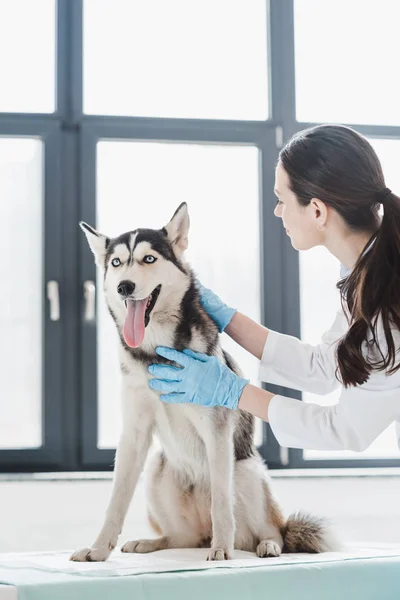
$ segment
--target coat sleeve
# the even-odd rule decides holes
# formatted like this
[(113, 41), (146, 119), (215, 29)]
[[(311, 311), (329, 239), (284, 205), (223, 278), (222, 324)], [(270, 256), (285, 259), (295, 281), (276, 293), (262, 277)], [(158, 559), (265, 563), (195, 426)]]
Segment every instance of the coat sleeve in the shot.
[(332, 391), (341, 384), (336, 377), (336, 360), (335, 353), (338, 342), (347, 329), (347, 321), (343, 312), (339, 310), (332, 326), (324, 335), (320, 344), (315, 346), (305, 343), (294, 337), (269, 330), (268, 336), (261, 358), (259, 376), (261, 381), (316, 394), (323, 395)]
[[(279, 443), (285, 447), (319, 450), (343, 450), (364, 451), (388, 427), (394, 422), (400, 422), (400, 369), (390, 373), (383, 371), (373, 370), (365, 384), (343, 388), (339, 400), (335, 405), (323, 406), (277, 395), (273, 397), (269, 404), (268, 417), (271, 427)], [(306, 390), (324, 389), (328, 390), (333, 381), (336, 362), (332, 353), (332, 345), (324, 343), (316, 347), (304, 345), (293, 337), (294, 342), (284, 342), (279, 352), (287, 353), (280, 356), (279, 370), (274, 365), (275, 372), (287, 372), (286, 384), (299, 383)], [(376, 363), (387, 351), (387, 345), (381, 321), (378, 321), (376, 343), (371, 331), (363, 346), (363, 351)], [(392, 332), (395, 346), (400, 349), (400, 332), (394, 328)], [(339, 327), (332, 327), (329, 333), (339, 332)], [(319, 382), (317, 386), (306, 378), (314, 378)], [(293, 364), (289, 361), (284, 362), (290, 353)], [(296, 376), (292, 378), (292, 370)]]
[(398, 373), (391, 375), (395, 381), (392, 389), (380, 390), (380, 385), (374, 385), (374, 375), (371, 375), (367, 383), (361, 386), (343, 389), (338, 403), (331, 406), (322, 406), (277, 395), (273, 397), (269, 405), (268, 418), (272, 429), (280, 445), (286, 447), (319, 450), (343, 450), (364, 451), (392, 422), (400, 420), (400, 378)]

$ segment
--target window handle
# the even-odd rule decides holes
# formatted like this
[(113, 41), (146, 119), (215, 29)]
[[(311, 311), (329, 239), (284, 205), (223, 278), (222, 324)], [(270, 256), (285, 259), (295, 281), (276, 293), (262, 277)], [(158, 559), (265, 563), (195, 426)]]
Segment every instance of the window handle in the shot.
[(96, 315), (96, 287), (94, 282), (90, 280), (86, 280), (83, 285), (84, 291), (85, 308), (84, 311), (84, 320), (87, 322), (94, 322)]
[(60, 321), (60, 310), (59, 289), (59, 285), (57, 281), (53, 280), (47, 282), (47, 297), (49, 301), (50, 313), (50, 321)]

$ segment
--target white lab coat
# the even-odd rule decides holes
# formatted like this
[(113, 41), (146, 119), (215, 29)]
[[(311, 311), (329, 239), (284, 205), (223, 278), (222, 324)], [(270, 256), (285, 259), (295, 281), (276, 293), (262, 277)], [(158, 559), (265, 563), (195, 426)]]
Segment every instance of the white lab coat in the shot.
[[(280, 445), (285, 447), (320, 450), (345, 450), (364, 451), (393, 421), (400, 421), (400, 370), (391, 375), (381, 371), (373, 372), (366, 383), (357, 387), (343, 388), (338, 403), (332, 406), (323, 406), (277, 395), (272, 398), (269, 406), (268, 419), (272, 429)], [(270, 330), (262, 355), (260, 367), (260, 380), (298, 390), (323, 395), (332, 391), (341, 385), (335, 376), (336, 365), (335, 350), (339, 340), (348, 328), (347, 320), (343, 312), (339, 311), (330, 330), (325, 333), (320, 344), (315, 346), (305, 343), (294, 337)], [(384, 352), (386, 348), (383, 330), (378, 322), (378, 340)], [(363, 352), (369, 352), (375, 359), (379, 356), (374, 348), (369, 347), (364, 343)], [(393, 331), (396, 348), (400, 348), (400, 331)], [(398, 444), (400, 448), (400, 427), (398, 422), (396, 426)]]

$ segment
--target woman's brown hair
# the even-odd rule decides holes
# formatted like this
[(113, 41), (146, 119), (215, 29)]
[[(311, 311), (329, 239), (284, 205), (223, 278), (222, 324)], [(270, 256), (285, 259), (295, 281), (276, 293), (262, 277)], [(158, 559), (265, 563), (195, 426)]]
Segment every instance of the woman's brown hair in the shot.
[[(349, 127), (338, 125), (320, 125), (300, 132), (293, 137), (280, 152), (279, 159), (289, 178), (290, 186), (301, 206), (307, 206), (312, 198), (317, 198), (338, 212), (351, 230), (369, 234), (370, 239), (350, 274), (338, 282), (344, 312), (349, 314), (349, 329), (339, 342), (337, 349), (337, 359), (341, 382), (345, 387), (360, 385), (367, 381), (372, 370), (384, 370), (391, 374), (400, 368), (391, 328), (400, 329), (400, 198), (386, 187), (381, 165), (376, 153), (365, 137)], [(362, 349), (371, 337), (380, 357), (374, 361), (363, 355)], [(383, 330), (388, 350), (383, 352), (378, 343), (377, 324), (379, 318)], [(379, 213), (379, 206), (383, 204), (383, 218)]]

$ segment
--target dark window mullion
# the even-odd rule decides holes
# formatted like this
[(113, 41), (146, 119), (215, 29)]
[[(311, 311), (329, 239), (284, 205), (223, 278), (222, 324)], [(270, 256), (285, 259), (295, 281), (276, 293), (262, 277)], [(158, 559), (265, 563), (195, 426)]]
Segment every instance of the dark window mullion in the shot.
[(289, 138), (295, 119), (295, 70), (294, 47), (294, 15), (293, 0), (270, 0), (269, 13), (269, 34), (270, 56), (270, 90), (273, 121), (283, 126), (285, 139)]
[(84, 115), (81, 126), (87, 130), (92, 130), (99, 137), (127, 139), (180, 142), (228, 143), (237, 144), (244, 143), (262, 145), (265, 137), (275, 127), (271, 121), (234, 121), (157, 118), (135, 117), (101, 116)]
[(57, 78), (56, 90), (57, 104), (56, 113), (62, 121), (64, 127), (73, 127), (80, 123), (82, 116), (83, 99), (82, 94), (82, 73), (83, 15), (83, 0), (57, 0)]
[(62, 248), (62, 289), (63, 317), (62, 325), (63, 373), (62, 406), (62, 443), (63, 459), (62, 470), (79, 470), (81, 466), (80, 451), (81, 447), (81, 400), (79, 387), (81, 358), (79, 333), (81, 325), (81, 303), (79, 279), (79, 253), (80, 231), (78, 226), (79, 218), (79, 180), (82, 169), (80, 162), (80, 125), (82, 121), (82, 40), (83, 0), (57, 0), (57, 24), (58, 36), (57, 59), (57, 112), (61, 126), (61, 141), (60, 154), (62, 190), (62, 202), (61, 211), (63, 227), (59, 242)]
[[(395, 139), (400, 139), (400, 126), (367, 125), (363, 124), (344, 124), (356, 130), (366, 137), (376, 137), (386, 139), (394, 138)], [(302, 130), (308, 127), (311, 127), (320, 123), (305, 123), (297, 122), (295, 126), (294, 132)]]

